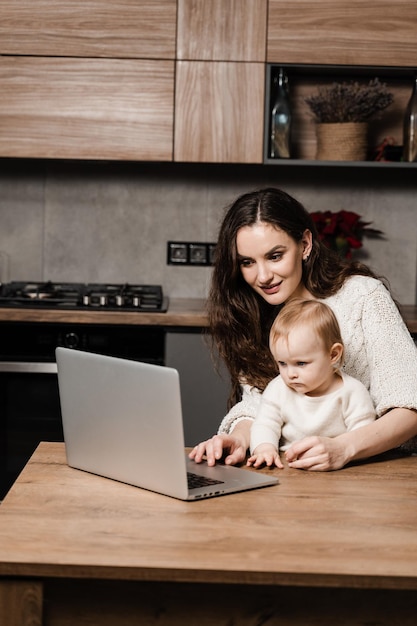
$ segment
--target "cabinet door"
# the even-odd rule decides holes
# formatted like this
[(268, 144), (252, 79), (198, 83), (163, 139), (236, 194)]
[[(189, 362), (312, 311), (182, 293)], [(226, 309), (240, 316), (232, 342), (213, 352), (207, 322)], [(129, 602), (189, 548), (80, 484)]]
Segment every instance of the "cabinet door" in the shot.
[(230, 388), (230, 380), (225, 367), (217, 373), (203, 334), (199, 331), (191, 332), (177, 332), (169, 331), (166, 336), (166, 365), (179, 370), (181, 390), (184, 427), (185, 445), (190, 447), (210, 437), (216, 433), (222, 419), (227, 412), (227, 400)]
[(175, 121), (174, 140), (174, 161), (240, 163), (262, 163), (263, 141), (265, 74), (265, 64), (254, 63), (199, 62), (178, 61), (176, 67)]
[(172, 160), (174, 81), (174, 61), (104, 59), (77, 59), (29, 57), (0, 57), (0, 156), (7, 157), (151, 160)]
[(183, 60), (249, 61), (264, 62), (266, 55), (266, 38), (267, 0), (178, 0), (178, 17), (177, 58)]
[(267, 60), (274, 63), (351, 64), (362, 65), (417, 66), (416, 26), (417, 22), (417, 3), (406, 0), (380, 0), (373, 2), (366, 0), (288, 0), (269, 0)]
[(68, 0), (1, 0), (0, 40), (0, 54), (22, 55), (107, 57), (171, 59), (175, 59), (176, 15), (176, 0)]

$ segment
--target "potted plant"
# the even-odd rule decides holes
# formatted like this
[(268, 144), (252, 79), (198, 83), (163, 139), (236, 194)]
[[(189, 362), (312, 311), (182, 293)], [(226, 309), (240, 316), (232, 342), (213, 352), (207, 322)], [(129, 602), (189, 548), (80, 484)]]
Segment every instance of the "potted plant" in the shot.
[(320, 211), (312, 212), (311, 216), (316, 226), (319, 238), (327, 247), (335, 251), (343, 258), (352, 258), (352, 250), (358, 249), (363, 246), (362, 241), (363, 237), (379, 238), (383, 235), (382, 231), (369, 227), (371, 223), (363, 220), (361, 216), (354, 212), (350, 211), (341, 210), (336, 212), (328, 211)]
[(332, 85), (319, 87), (316, 95), (309, 96), (304, 100), (312, 112), (317, 125), (317, 159), (326, 160), (362, 160), (366, 159), (367, 143), (367, 129), (368, 121), (379, 114), (393, 102), (393, 94), (387, 90), (387, 86), (375, 78), (367, 84), (352, 82), (333, 83)]

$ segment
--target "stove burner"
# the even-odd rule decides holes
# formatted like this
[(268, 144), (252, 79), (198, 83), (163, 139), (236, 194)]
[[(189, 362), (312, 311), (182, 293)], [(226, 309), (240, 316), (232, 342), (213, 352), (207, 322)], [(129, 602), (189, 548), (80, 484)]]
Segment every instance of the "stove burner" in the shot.
[(162, 287), (155, 285), (105, 284), (60, 283), (53, 283), (49, 281), (44, 283), (24, 282), (12, 282), (1, 286), (0, 295), (0, 306), (11, 307), (59, 307), (65, 309), (99, 308), (108, 310), (141, 311), (152, 311), (166, 312), (168, 300), (162, 296)]
[(41, 300), (45, 300), (62, 301), (76, 304), (79, 297), (79, 288), (75, 286), (55, 284), (51, 282), (50, 282), (40, 284), (36, 283), (10, 283), (12, 297), (27, 299), (36, 301)]

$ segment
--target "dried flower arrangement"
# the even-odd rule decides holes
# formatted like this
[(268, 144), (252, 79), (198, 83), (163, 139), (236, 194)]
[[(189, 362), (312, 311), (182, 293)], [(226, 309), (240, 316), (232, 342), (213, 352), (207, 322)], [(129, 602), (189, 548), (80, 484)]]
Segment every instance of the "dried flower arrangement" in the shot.
[(370, 222), (363, 221), (361, 216), (353, 212), (342, 210), (337, 212), (325, 211), (312, 212), (311, 216), (316, 226), (319, 235), (319, 239), (328, 247), (337, 252), (340, 256), (348, 259), (352, 258), (352, 249), (358, 249), (363, 246), (362, 242), (363, 236), (378, 238), (382, 236), (382, 231), (373, 228), (369, 228)]
[(367, 84), (361, 84), (354, 82), (333, 83), (330, 87), (319, 87), (317, 95), (306, 97), (305, 101), (315, 116), (317, 123), (336, 123), (365, 122), (389, 106), (393, 101), (393, 94), (388, 91), (386, 84), (380, 83), (376, 77)]

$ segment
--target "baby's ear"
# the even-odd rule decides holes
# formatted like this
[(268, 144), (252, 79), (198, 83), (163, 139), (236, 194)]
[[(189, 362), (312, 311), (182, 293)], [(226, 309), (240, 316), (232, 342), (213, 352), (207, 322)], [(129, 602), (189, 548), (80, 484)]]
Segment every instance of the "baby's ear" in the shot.
[(334, 343), (331, 348), (330, 352), (331, 362), (334, 365), (339, 364), (337, 365), (341, 365), (343, 354), (344, 349), (342, 344), (340, 343)]

